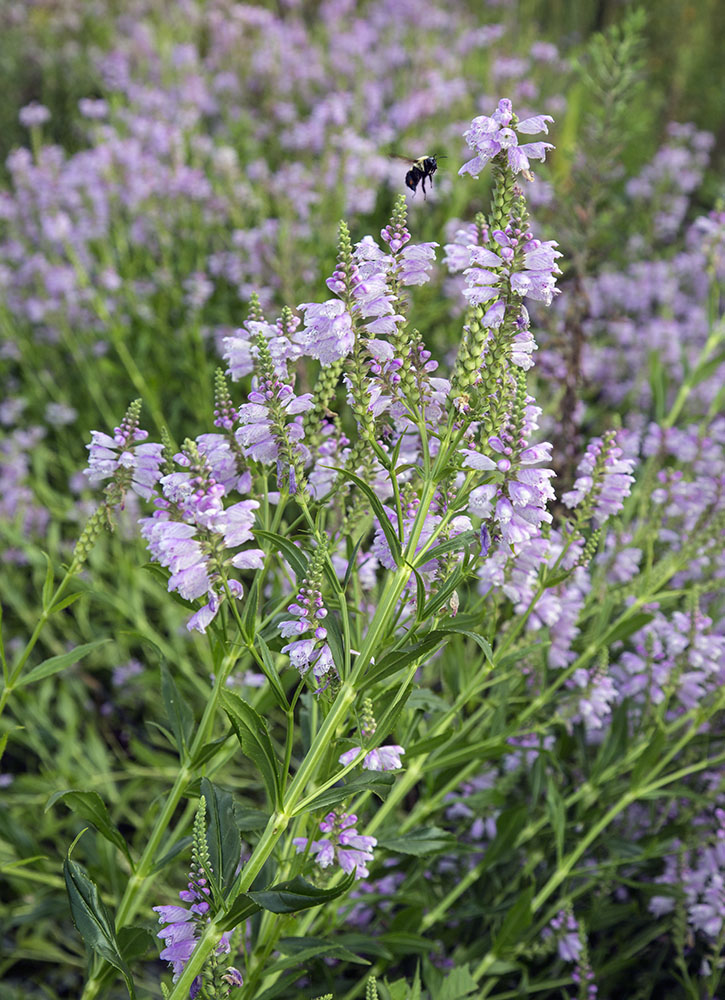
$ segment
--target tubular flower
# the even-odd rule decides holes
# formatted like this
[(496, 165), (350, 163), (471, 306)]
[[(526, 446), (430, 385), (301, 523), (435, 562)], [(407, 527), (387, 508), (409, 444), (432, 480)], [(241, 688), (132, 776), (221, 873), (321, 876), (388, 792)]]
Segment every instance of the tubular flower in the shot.
[(356, 879), (366, 878), (369, 874), (367, 866), (373, 859), (373, 849), (377, 843), (377, 838), (359, 835), (355, 827), (358, 818), (353, 814), (338, 814), (331, 812), (320, 823), (320, 830), (328, 836), (315, 840), (310, 843), (307, 838), (300, 837), (292, 839), (298, 854), (308, 850), (315, 858), (316, 863), (324, 868), (336, 862), (347, 875), (354, 871)]
[(112, 499), (120, 503), (129, 488), (147, 501), (152, 496), (153, 488), (160, 477), (160, 469), (163, 459), (163, 448), (161, 444), (144, 443), (149, 433), (139, 428), (138, 423), (141, 406), (140, 399), (132, 403), (119, 427), (115, 428), (112, 436), (99, 431), (91, 431), (92, 442), (86, 446), (89, 452), (88, 466), (84, 473), (93, 485), (108, 479), (113, 481), (105, 490), (113, 495)]
[(513, 113), (511, 101), (507, 99), (501, 99), (496, 110), (491, 117), (480, 116), (472, 120), (471, 126), (464, 134), (467, 144), (476, 151), (476, 156), (464, 164), (459, 171), (459, 176), (467, 173), (477, 176), (488, 162), (499, 153), (504, 152), (509, 166), (515, 175), (523, 170), (528, 172), (530, 159), (544, 160), (548, 149), (554, 148), (551, 143), (539, 142), (519, 144), (519, 135), (532, 135), (541, 132), (548, 133), (548, 123), (554, 121), (550, 115), (538, 115), (519, 121)]
[(184, 599), (193, 600), (208, 595), (208, 603), (188, 620), (187, 628), (204, 632), (215, 616), (228, 591), (239, 599), (243, 592), (241, 582), (226, 577), (229, 569), (261, 569), (264, 561), (264, 553), (258, 549), (246, 549), (229, 556), (226, 550), (238, 548), (254, 538), (251, 531), (259, 503), (254, 500), (244, 500), (225, 508), (222, 501), (225, 494), (224, 486), (213, 478), (209, 464), (193, 442), (187, 442), (185, 452), (176, 457), (180, 465), (192, 466), (192, 471), (174, 473), (162, 478), (163, 497), (157, 499), (157, 509), (152, 516), (141, 520), (141, 534), (146, 539), (152, 558), (170, 571), (168, 590), (178, 592)]
[[(388, 771), (397, 770), (402, 767), (401, 756), (405, 751), (400, 745), (388, 745), (379, 747), (368, 752), (363, 759), (362, 764), (363, 769), (374, 771)], [(362, 749), (360, 746), (352, 748), (340, 755), (339, 761), (343, 766), (347, 766), (355, 759)]]
[(577, 469), (578, 475), (573, 489), (562, 496), (563, 502), (570, 508), (581, 507), (587, 516), (591, 517), (597, 525), (601, 525), (610, 517), (622, 509), (624, 499), (629, 495), (634, 478), (632, 474), (634, 463), (631, 459), (622, 458), (622, 449), (616, 445), (614, 433), (601, 438), (595, 438), (589, 444), (585, 454)]

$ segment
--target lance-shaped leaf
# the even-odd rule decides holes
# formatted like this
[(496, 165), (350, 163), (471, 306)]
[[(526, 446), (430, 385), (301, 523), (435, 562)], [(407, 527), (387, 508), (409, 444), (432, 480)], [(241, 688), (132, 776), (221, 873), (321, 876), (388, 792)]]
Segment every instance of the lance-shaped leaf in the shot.
[(417, 856), (423, 856), (458, 849), (462, 846), (455, 835), (436, 827), (429, 827), (412, 831), (406, 834), (395, 836), (378, 836), (378, 845), (393, 852)]
[(257, 765), (272, 805), (276, 808), (281, 804), (282, 792), (279, 764), (264, 719), (238, 695), (225, 690), (222, 694), (222, 705), (228, 716), (239, 740), (243, 753)]
[(104, 904), (100, 898), (96, 884), (90, 879), (81, 866), (67, 857), (64, 863), (63, 868), (73, 921), (86, 946), (119, 970), (125, 980), (131, 1000), (135, 1000), (135, 991), (131, 973), (121, 953), (115, 932), (113, 920)]
[(171, 674), (166, 665), (162, 663), (161, 670), (161, 689), (169, 723), (173, 732), (178, 750), (183, 755), (191, 742), (194, 724), (194, 719), (192, 709), (179, 692)]
[(290, 565), (299, 583), (305, 578), (307, 571), (307, 561), (302, 550), (295, 546), (293, 542), (281, 535), (260, 529), (253, 529), (254, 535), (271, 543), (274, 550), (278, 551)]
[(15, 686), (22, 687), (44, 679), (72, 665), (110, 639), (99, 639), (76, 647), (68, 652), (52, 657), (39, 664), (18, 679)]
[(99, 794), (94, 791), (70, 790), (62, 790), (53, 794), (45, 807), (45, 813), (57, 802), (61, 801), (84, 820), (90, 822), (98, 832), (118, 848), (123, 851), (127, 858), (131, 861), (129, 850), (125, 840), (120, 832), (111, 819), (106, 806)]
[(212, 877), (217, 883), (220, 892), (223, 897), (234, 879), (241, 854), (241, 837), (234, 813), (234, 803), (231, 795), (218, 787), (205, 777), (201, 781), (201, 792), (206, 802), (206, 815), (208, 823), (207, 840), (212, 870)]
[(223, 931), (230, 931), (258, 912), (263, 908), (260, 905), (254, 902), (245, 894), (240, 894), (235, 900), (233, 904), (222, 919), (216, 921), (218, 927)]
[(368, 500), (373, 513), (377, 519), (388, 543), (392, 557), (396, 565), (400, 565), (402, 554), (402, 544), (379, 498), (372, 488), (361, 478), (351, 471), (330, 466), (336, 471), (342, 474), (343, 478), (348, 480), (361, 490)]
[(318, 888), (310, 884), (301, 876), (260, 891), (249, 891), (246, 896), (265, 910), (279, 914), (291, 913), (324, 904), (346, 893), (355, 881), (354, 870), (335, 886), (328, 888)]
[(295, 815), (312, 811), (327, 810), (363, 792), (370, 791), (376, 793), (382, 800), (386, 797), (395, 781), (395, 776), (388, 772), (380, 772), (366, 771), (351, 777), (345, 781), (341, 781), (334, 786), (311, 796), (304, 800), (294, 812)]

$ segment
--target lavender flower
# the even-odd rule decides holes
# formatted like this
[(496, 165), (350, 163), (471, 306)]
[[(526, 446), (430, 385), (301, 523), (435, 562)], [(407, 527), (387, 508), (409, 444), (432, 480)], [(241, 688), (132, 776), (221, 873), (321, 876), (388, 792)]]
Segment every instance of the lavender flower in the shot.
[(331, 811), (320, 823), (320, 830), (329, 836), (310, 842), (307, 838), (299, 837), (292, 839), (298, 854), (308, 850), (315, 858), (316, 863), (321, 867), (325, 868), (336, 862), (347, 875), (354, 871), (356, 879), (367, 878), (369, 874), (367, 866), (373, 859), (373, 849), (377, 843), (376, 837), (359, 835), (355, 827), (358, 818), (353, 814), (338, 814)]
[(352, 351), (354, 344), (354, 336), (351, 317), (344, 303), (338, 299), (332, 299), (322, 304), (304, 303), (298, 307), (305, 311), (304, 328), (295, 336), (295, 341), (302, 349), (304, 353), (319, 361), (324, 365), (329, 365), (345, 357)]
[[(561, 273), (555, 261), (563, 255), (555, 249), (558, 244), (554, 241), (541, 241), (534, 238), (532, 232), (516, 233), (508, 226), (508, 231), (496, 230), (491, 236), (501, 249), (498, 253), (484, 247), (468, 246), (472, 266), (465, 271), (467, 286), (463, 293), (471, 304), (483, 304), (495, 299), (495, 306), (489, 307), (481, 323), (488, 327), (498, 327), (504, 319), (504, 302), (499, 298), (502, 280), (508, 278), (513, 292), (522, 297), (528, 297), (550, 305), (556, 292), (556, 275)], [(518, 248), (523, 248), (523, 254), (517, 253)]]
[(288, 653), (292, 664), (303, 674), (312, 666), (314, 675), (319, 681), (335, 669), (331, 651), (326, 641), (327, 630), (322, 623), (328, 614), (320, 590), (303, 584), (288, 610), (296, 617), (281, 622), (278, 628), (285, 638), (296, 637), (282, 649), (282, 653)]
[(51, 117), (49, 109), (35, 100), (27, 105), (20, 109), (18, 116), (20, 123), (27, 128), (36, 128), (45, 124)]
[(507, 99), (501, 99), (496, 110), (491, 117), (480, 116), (472, 120), (471, 127), (464, 133), (468, 146), (475, 150), (477, 155), (458, 170), (460, 175), (467, 173), (477, 176), (488, 162), (499, 153), (505, 152), (507, 162), (514, 174), (524, 171), (528, 171), (530, 159), (544, 160), (548, 149), (554, 148), (551, 144), (544, 142), (526, 143), (519, 146), (519, 134), (528, 135), (544, 132), (548, 133), (548, 122), (553, 122), (553, 117), (546, 115), (538, 115), (519, 121), (513, 113), (511, 101)]
[[(374, 771), (390, 771), (402, 768), (401, 756), (406, 751), (399, 745), (388, 745), (376, 748), (368, 752), (363, 759), (362, 764), (363, 769)], [(339, 762), (345, 766), (351, 763), (361, 751), (362, 747), (356, 746), (344, 752), (339, 758)]]
[[(164, 924), (157, 936), (164, 940), (165, 946), (159, 957), (169, 962), (173, 970), (173, 982), (178, 980), (193, 952), (198, 939), (209, 919), (211, 893), (205, 873), (209, 866), (208, 853), (206, 849), (204, 820), (205, 810), (203, 804), (197, 813), (194, 829), (194, 842), (192, 860), (187, 889), (179, 891), (179, 898), (189, 906), (173, 905), (160, 905), (152, 908), (159, 914), (159, 923)], [(230, 953), (230, 932), (224, 932), (215, 951), (216, 956)], [(195, 997), (201, 987), (202, 977), (198, 975), (193, 982), (189, 997)]]
[(117, 504), (121, 502), (128, 487), (145, 499), (150, 499), (155, 485), (160, 477), (160, 469), (163, 458), (163, 447), (159, 444), (143, 443), (148, 436), (148, 432), (139, 428), (138, 423), (141, 403), (138, 399), (130, 407), (120, 426), (115, 428), (113, 437), (102, 432), (91, 431), (92, 443), (86, 446), (89, 452), (89, 464), (84, 473), (93, 485), (108, 479), (114, 480), (106, 489)]
[(597, 525), (601, 525), (610, 517), (622, 509), (624, 499), (629, 495), (634, 478), (631, 474), (635, 463), (630, 459), (622, 458), (622, 450), (615, 443), (614, 434), (593, 439), (588, 446), (584, 457), (578, 467), (578, 476), (573, 489), (562, 496), (563, 502), (570, 508), (580, 506), (585, 501), (584, 515), (592, 518)]
[(216, 615), (228, 592), (237, 599), (243, 595), (242, 583), (227, 576), (230, 569), (261, 569), (264, 562), (264, 553), (259, 549), (245, 549), (229, 555), (226, 550), (237, 549), (253, 538), (251, 530), (259, 503), (254, 500), (240, 501), (228, 507), (223, 507), (224, 487), (214, 479), (208, 462), (194, 443), (187, 441), (184, 453), (177, 456), (177, 462), (190, 468), (189, 472), (173, 473), (162, 478), (163, 497), (157, 499), (157, 509), (152, 516), (141, 520), (141, 534), (147, 541), (152, 558), (171, 571), (168, 586), (169, 591), (175, 590), (187, 600), (194, 600), (206, 594), (209, 602), (187, 622), (187, 628), (204, 632)]

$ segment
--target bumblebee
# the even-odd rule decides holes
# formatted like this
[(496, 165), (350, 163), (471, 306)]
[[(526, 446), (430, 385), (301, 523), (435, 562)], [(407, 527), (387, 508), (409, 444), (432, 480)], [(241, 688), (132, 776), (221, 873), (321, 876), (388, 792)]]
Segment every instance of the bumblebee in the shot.
[(426, 198), (426, 189), (425, 184), (428, 179), (432, 189), (433, 183), (433, 174), (438, 170), (438, 165), (437, 160), (445, 157), (436, 154), (432, 155), (425, 155), (417, 159), (413, 159), (402, 156), (397, 156), (398, 159), (402, 159), (409, 163), (410, 167), (405, 176), (405, 182), (407, 187), (415, 194), (419, 183), (421, 184), (424, 196)]

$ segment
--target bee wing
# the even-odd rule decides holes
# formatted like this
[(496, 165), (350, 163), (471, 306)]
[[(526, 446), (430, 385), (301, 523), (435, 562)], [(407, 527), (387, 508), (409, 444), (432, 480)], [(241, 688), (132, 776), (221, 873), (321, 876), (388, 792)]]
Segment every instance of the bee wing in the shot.
[(399, 160), (407, 163), (411, 165), (415, 165), (418, 161), (417, 159), (406, 156), (401, 154), (395, 153), (391, 153), (387, 155), (391, 158)]

